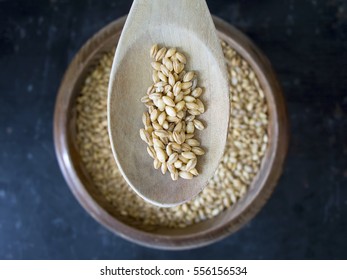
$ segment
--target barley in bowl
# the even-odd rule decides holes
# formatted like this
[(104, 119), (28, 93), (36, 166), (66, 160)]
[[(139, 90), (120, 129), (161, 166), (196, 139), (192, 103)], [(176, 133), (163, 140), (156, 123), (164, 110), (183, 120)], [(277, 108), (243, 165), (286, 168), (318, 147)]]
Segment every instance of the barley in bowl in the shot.
[[(112, 214), (123, 219), (127, 224), (146, 230), (153, 230), (159, 227), (169, 227), (174, 228), (185, 227), (216, 216), (237, 202), (245, 193), (259, 171), (260, 166), (268, 145), (267, 127), (268, 123), (268, 108), (264, 94), (257, 77), (247, 62), (233, 49), (222, 41), (222, 46), (230, 78), (230, 118), (228, 139), (223, 158), (216, 172), (209, 182), (206, 188), (195, 198), (191, 201), (182, 205), (169, 208), (160, 208), (149, 204), (135, 194), (127, 184), (119, 171), (112, 155), (107, 129), (107, 89), (109, 76), (112, 64), (114, 51), (104, 54), (85, 80), (76, 104), (77, 114), (77, 141), (80, 155), (87, 171), (99, 192), (110, 202)], [(195, 154), (205, 152), (199, 147), (193, 147)]]

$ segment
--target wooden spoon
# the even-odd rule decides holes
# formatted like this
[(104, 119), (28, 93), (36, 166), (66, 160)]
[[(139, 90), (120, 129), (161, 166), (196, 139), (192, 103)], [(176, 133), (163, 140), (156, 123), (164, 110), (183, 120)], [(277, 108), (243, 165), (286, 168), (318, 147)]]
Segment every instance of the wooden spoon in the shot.
[[(228, 81), (223, 54), (209, 10), (204, 0), (179, 0), (175, 1), (167, 0), (134, 0), (118, 44), (111, 72), (108, 95), (108, 124), (112, 150), (116, 161), (125, 179), (137, 194), (147, 201), (158, 206), (167, 207), (181, 204), (190, 200), (200, 192), (205, 187), (217, 168), (222, 157), (226, 142), (229, 118), (229, 98)], [(205, 125), (206, 129), (196, 134), (206, 152), (204, 156), (199, 156), (197, 168), (200, 174), (189, 181), (181, 178), (173, 182), (169, 174), (163, 175), (160, 171), (153, 168), (153, 160), (146, 151), (146, 145), (140, 138), (138, 129), (143, 128), (142, 115), (147, 109), (140, 101), (147, 89), (152, 83), (151, 59), (149, 53), (151, 46), (157, 44), (168, 47), (175, 47), (186, 55), (188, 62), (185, 69), (196, 71), (198, 75), (198, 84), (204, 88), (201, 98), (206, 108), (206, 112), (198, 117)]]

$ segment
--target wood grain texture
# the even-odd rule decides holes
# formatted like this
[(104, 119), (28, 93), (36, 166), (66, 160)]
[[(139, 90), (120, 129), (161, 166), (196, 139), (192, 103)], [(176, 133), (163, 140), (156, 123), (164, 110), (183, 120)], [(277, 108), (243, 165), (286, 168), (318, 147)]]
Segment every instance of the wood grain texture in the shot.
[(259, 78), (268, 102), (270, 111), (270, 121), (268, 131), (270, 138), (270, 144), (258, 175), (253, 182), (245, 197), (234, 206), (213, 219), (182, 229), (174, 229), (162, 228), (154, 232), (147, 232), (129, 226), (119, 218), (109, 214), (111, 206), (96, 190), (81, 161), (75, 141), (75, 101), (82, 83), (91, 67), (95, 64), (102, 53), (107, 50), (111, 50), (118, 42), (126, 17), (122, 17), (101, 30), (85, 44), (77, 54), (67, 70), (61, 84), (56, 102), (54, 121), (54, 139), (56, 152), (61, 170), (71, 190), (79, 202), (92, 217), (116, 234), (124, 238), (143, 245), (156, 248), (164, 248), (174, 250), (197, 247), (212, 243), (225, 237), (236, 231), (254, 217), (266, 202), (273, 190), (282, 171), (288, 145), (288, 122), (284, 99), (275, 74), (268, 60), (254, 44), (238, 30), (218, 18), (214, 18), (214, 22), (218, 31), (218, 36), (239, 52), (250, 64)]
[[(131, 9), (123, 30), (116, 52), (110, 77), (108, 107), (108, 114), (109, 132), (113, 153), (119, 168), (128, 183), (138, 195), (149, 202), (162, 207), (167, 207), (181, 204), (192, 199), (205, 187), (217, 168), (224, 151), (226, 142), (229, 118), (229, 106), (228, 79), (222, 51), (211, 16), (208, 10), (205, 0), (192, 1), (188, 0), (172, 1), (148, 0), (135, 0)], [(197, 71), (199, 85), (205, 89), (201, 98), (206, 107), (206, 112), (198, 117), (206, 124), (206, 129), (196, 134), (207, 154), (198, 158), (197, 168), (200, 174), (191, 180), (182, 180), (172, 181), (170, 174), (162, 175), (160, 171), (153, 168), (153, 161), (149, 156), (146, 150), (146, 144), (139, 138), (139, 131), (143, 126), (141, 121), (143, 112), (148, 109), (139, 101), (145, 94), (147, 89), (152, 83), (151, 79), (152, 69), (150, 65), (152, 60), (149, 55), (150, 48), (155, 43), (169, 47), (176, 47), (187, 56), (187, 62), (186, 69)]]

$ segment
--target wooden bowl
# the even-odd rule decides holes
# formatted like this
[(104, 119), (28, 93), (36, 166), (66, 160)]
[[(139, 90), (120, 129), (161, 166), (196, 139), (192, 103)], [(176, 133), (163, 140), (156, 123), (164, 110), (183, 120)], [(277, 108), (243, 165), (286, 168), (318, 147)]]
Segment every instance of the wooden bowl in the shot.
[(54, 120), (54, 139), (56, 153), (61, 170), (72, 192), (83, 207), (94, 219), (119, 236), (139, 244), (154, 248), (169, 249), (181, 249), (198, 247), (209, 244), (230, 235), (253, 218), (265, 203), (273, 191), (282, 170), (288, 146), (288, 126), (285, 102), (277, 79), (268, 60), (254, 44), (242, 33), (222, 20), (215, 17), (214, 21), (220, 38), (226, 42), (247, 60), (257, 75), (266, 96), (270, 114), (268, 130), (269, 138), (269, 146), (263, 159), (260, 171), (253, 181), (245, 196), (230, 208), (214, 218), (182, 229), (174, 229), (162, 228), (153, 232), (148, 232), (135, 228), (124, 223), (117, 217), (111, 215), (111, 206), (97, 190), (88, 176), (79, 154), (76, 139), (76, 119), (75, 102), (82, 84), (89, 70), (93, 67), (104, 52), (112, 49), (118, 42), (126, 17), (122, 17), (106, 26), (92, 37), (78, 52), (66, 71), (59, 90), (56, 102)]

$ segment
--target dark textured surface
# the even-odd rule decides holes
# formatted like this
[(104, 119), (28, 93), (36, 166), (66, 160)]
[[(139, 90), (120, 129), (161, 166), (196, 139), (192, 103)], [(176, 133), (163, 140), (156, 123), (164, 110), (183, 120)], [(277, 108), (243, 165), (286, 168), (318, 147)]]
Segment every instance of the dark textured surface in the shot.
[(258, 216), (236, 234), (216, 244), (200, 249), (178, 252), (171, 252), (148, 249), (128, 242), (112, 234), (95, 222), (79, 205), (70, 192), (59, 170), (54, 153), (52, 134), (52, 120), (55, 98), (60, 81), (69, 61), (87, 39), (106, 24), (128, 12), (132, 1), (6, 1), (0, 0), (0, 253), (0, 259), (130, 259), (183, 258), (258, 259), (271, 258), (328, 259), (347, 258), (347, 119), (347, 1), (338, 0), (254, 1), (208, 1), (211, 11), (245, 32), (269, 57), (280, 78), (288, 104), (292, 132), (291, 145), (284, 173), (273, 196)]

